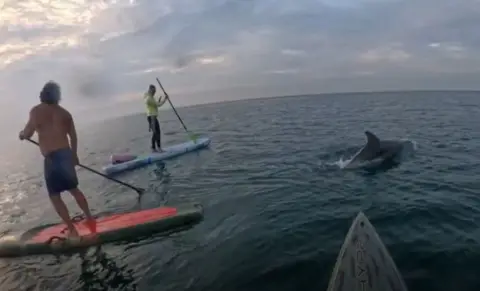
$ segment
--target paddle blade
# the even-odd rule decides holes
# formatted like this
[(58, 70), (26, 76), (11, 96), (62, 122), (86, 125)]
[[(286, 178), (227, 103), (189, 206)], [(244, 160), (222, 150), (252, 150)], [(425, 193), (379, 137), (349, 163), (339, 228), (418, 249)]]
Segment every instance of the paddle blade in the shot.
[(190, 133), (189, 132), (189, 136), (191, 140), (195, 143), (197, 142), (198, 136), (194, 134)]

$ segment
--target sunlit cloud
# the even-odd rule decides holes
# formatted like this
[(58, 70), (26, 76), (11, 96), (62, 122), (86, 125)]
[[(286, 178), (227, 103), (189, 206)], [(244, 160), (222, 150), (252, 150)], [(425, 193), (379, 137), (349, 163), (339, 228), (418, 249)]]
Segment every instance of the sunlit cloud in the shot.
[(67, 49), (70, 47), (75, 47), (80, 45), (81, 39), (78, 35), (69, 35), (71, 36), (58, 37), (54, 38), (50, 37), (37, 38), (28, 42), (24, 41), (18, 40), (3, 44), (0, 45), (0, 69), (6, 68), (9, 65), (17, 61), (19, 61), (29, 56), (51, 52), (58, 49)]
[(111, 38), (121, 36), (126, 31), (104, 31), (103, 27), (114, 29), (120, 27), (104, 16), (119, 7), (126, 7), (121, 1), (95, 1), (73, 0), (6, 0), (1, 11), (0, 36), (6, 41), (0, 49), (0, 66), (4, 67), (15, 62), (20, 61), (29, 56), (50, 52), (60, 49), (67, 49), (83, 45), (88, 46), (89, 34), (100, 33), (98, 41), (104, 41)]
[(120, 37), (129, 33), (131, 32), (129, 31), (115, 31), (117, 32), (112, 32), (104, 34), (104, 36), (100, 38), (100, 42), (105, 41), (111, 40), (115, 38)]
[(217, 64), (222, 63), (225, 61), (225, 57), (221, 56), (216, 56), (218, 57), (205, 57), (197, 59), (197, 62), (204, 65)]
[(92, 20), (101, 11), (106, 9), (110, 6), (105, 1), (61, 0), (6, 0), (3, 6), (2, 15), (3, 26), (9, 27), (11, 29), (52, 28), (63, 26), (77, 26), (84, 27), (90, 24)]
[(297, 69), (284, 69), (282, 70), (275, 70), (269, 71), (266, 73), (275, 74), (295, 74), (299, 72), (299, 70)]
[(169, 72), (173, 72), (174, 70), (175, 69), (168, 67), (164, 66), (161, 66), (157, 67), (150, 67), (148, 68), (135, 71), (127, 72), (126, 75), (139, 75), (152, 73)]

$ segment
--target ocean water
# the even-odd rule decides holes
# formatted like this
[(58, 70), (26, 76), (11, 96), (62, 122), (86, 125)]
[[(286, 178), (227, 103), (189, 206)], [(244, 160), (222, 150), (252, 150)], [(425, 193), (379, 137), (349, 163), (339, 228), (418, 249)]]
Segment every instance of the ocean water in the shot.
[[(192, 132), (212, 137), (211, 148), (120, 175), (119, 179), (149, 190), (138, 204), (135, 192), (85, 171), (79, 169), (80, 186), (89, 198), (92, 209), (98, 213), (110, 213), (187, 202), (201, 202), (205, 209), (205, 219), (192, 229), (167, 236), (155, 236), (145, 241), (123, 245), (106, 245), (96, 252), (57, 257), (39, 256), (0, 260), (0, 290), (161, 290), (250, 291), (325, 290), (337, 256), (351, 222), (359, 211), (364, 211), (376, 228), (395, 261), (410, 290), (433, 291), (453, 290), (457, 291), (478, 290), (480, 286), (478, 271), (480, 264), (480, 122), (480, 92), (399, 92), (391, 93), (338, 94), (250, 100), (206, 105), (177, 109)], [(2, 149), (0, 181), (0, 232), (5, 233), (59, 221), (46, 196), (42, 176), (42, 159), (34, 146), (20, 142), (14, 146)], [(114, 152), (145, 153), (149, 148), (149, 135), (146, 118), (141, 114), (103, 122), (80, 129), (80, 157), (82, 163), (100, 169)], [(345, 171), (339, 167), (365, 143), (364, 130), (370, 130), (381, 138), (410, 140), (416, 144), (416, 153), (395, 167), (379, 172)], [(187, 137), (175, 116), (169, 111), (161, 115), (163, 141), (166, 145), (185, 141)], [(73, 215), (79, 213), (71, 197), (64, 195)]]

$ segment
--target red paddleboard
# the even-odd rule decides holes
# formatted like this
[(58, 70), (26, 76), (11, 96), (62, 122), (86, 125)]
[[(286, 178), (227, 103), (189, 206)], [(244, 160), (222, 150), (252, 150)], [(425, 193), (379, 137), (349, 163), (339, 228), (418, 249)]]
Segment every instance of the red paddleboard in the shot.
[(94, 223), (87, 224), (84, 220), (76, 222), (75, 226), (79, 234), (78, 238), (68, 238), (65, 224), (56, 224), (37, 227), (28, 231), (12, 235), (8, 235), (0, 238), (0, 257), (9, 257), (70, 251), (76, 248), (87, 247), (112, 242), (124, 240), (129, 240), (159, 232), (167, 232), (194, 224), (203, 218), (203, 211), (201, 205), (196, 204), (177, 207), (162, 207), (119, 214), (115, 214), (97, 218)]

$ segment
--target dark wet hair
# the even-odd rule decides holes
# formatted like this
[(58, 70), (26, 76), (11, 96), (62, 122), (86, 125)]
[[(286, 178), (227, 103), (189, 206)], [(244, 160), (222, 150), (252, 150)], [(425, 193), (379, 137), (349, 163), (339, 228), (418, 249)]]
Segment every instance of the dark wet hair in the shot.
[(150, 84), (149, 87), (149, 89), (147, 90), (152, 91), (150, 90), (156, 91), (156, 89), (154, 85)]
[(51, 104), (58, 104), (61, 98), (61, 91), (60, 87), (57, 83), (53, 81), (50, 81), (45, 84), (40, 93), (40, 100), (42, 103)]

